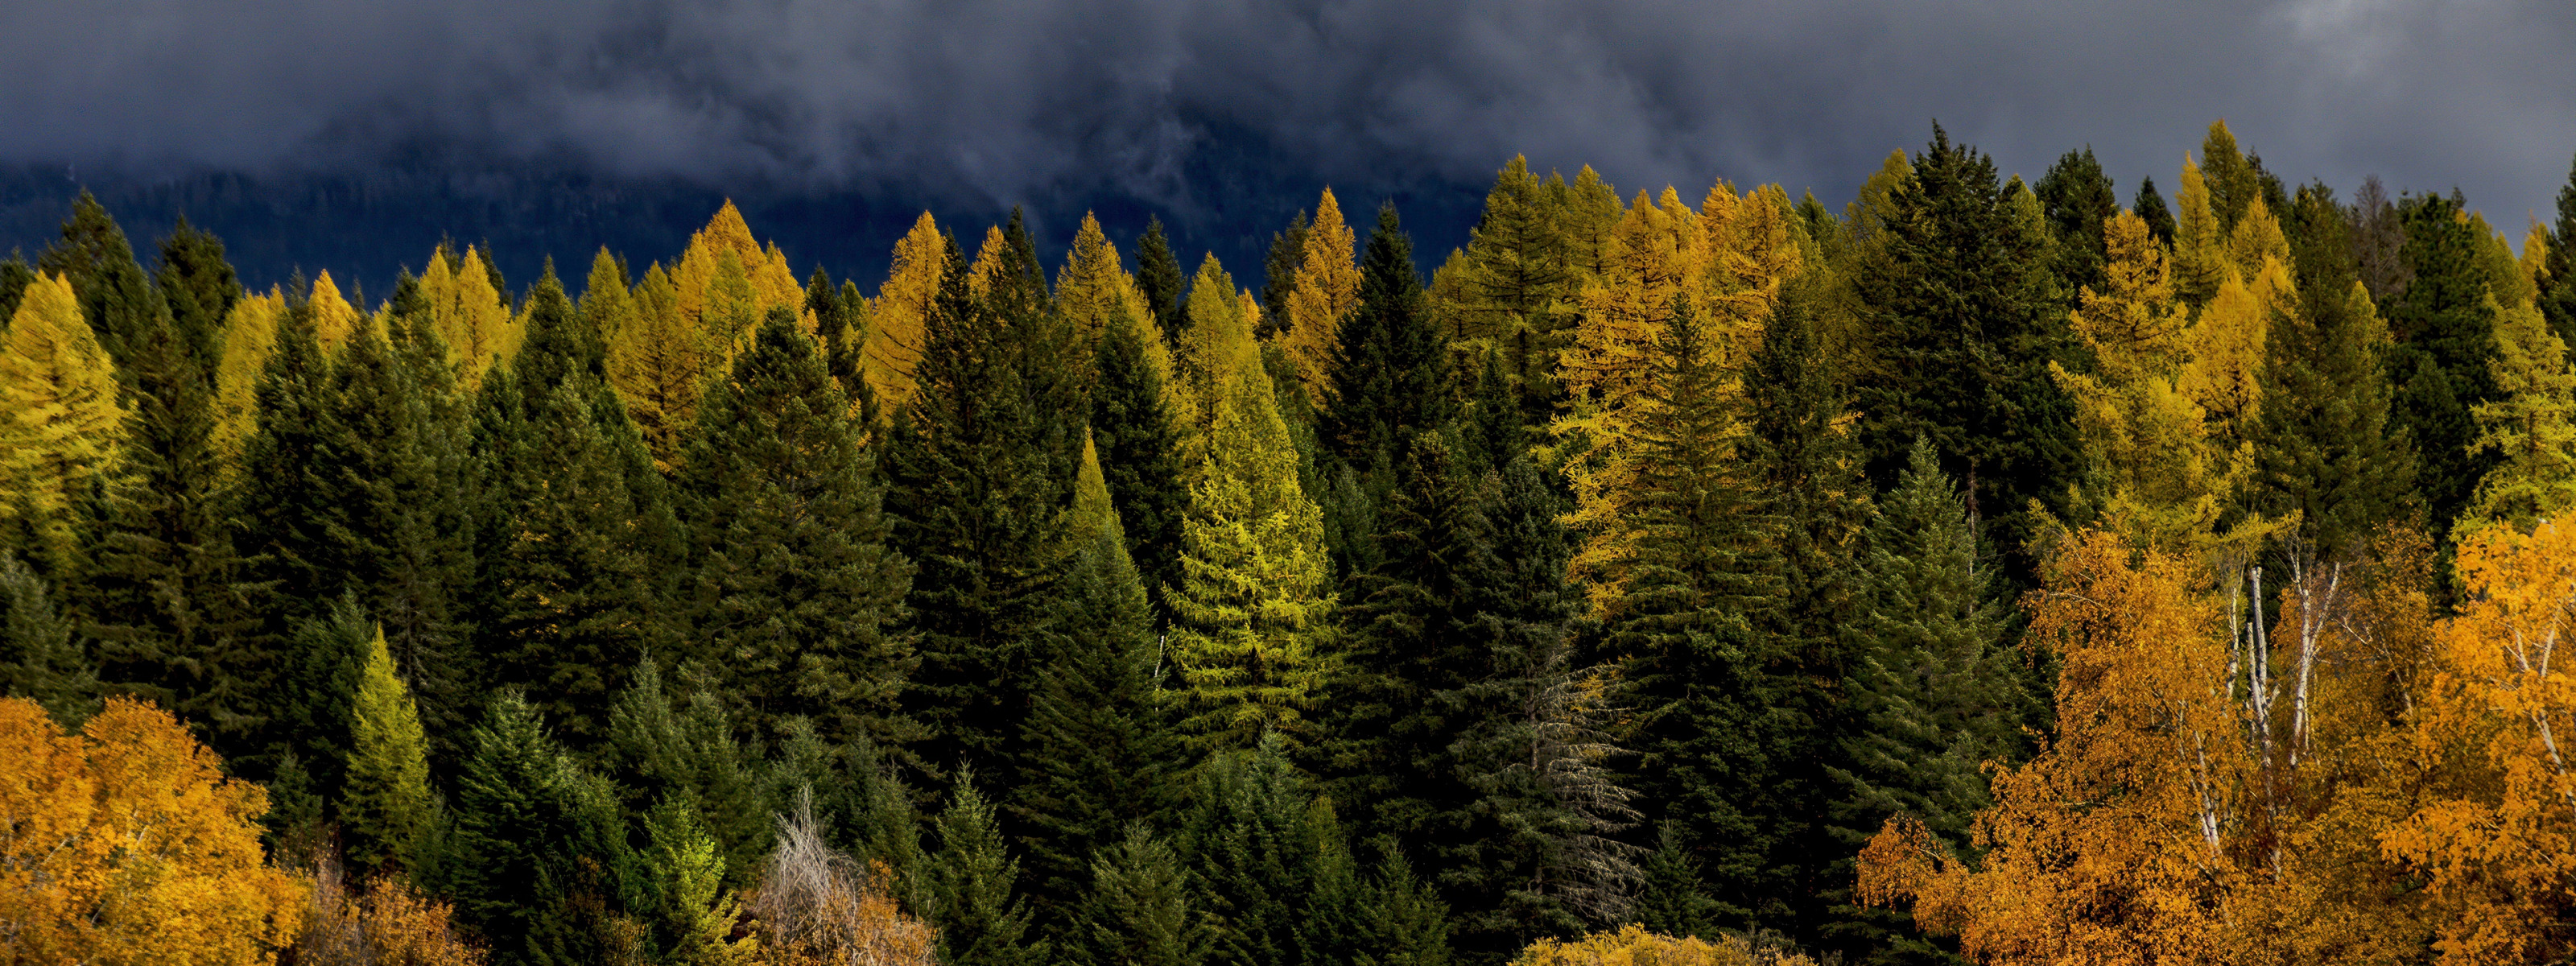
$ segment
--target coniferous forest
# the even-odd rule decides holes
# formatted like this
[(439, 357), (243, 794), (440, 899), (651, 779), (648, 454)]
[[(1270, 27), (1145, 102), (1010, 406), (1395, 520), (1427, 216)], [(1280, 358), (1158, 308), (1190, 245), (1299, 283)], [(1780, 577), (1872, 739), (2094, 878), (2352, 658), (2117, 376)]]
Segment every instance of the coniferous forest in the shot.
[(186, 225), (140, 249), (85, 195), (51, 246), (0, 277), (0, 942), (10, 963), (1291, 966), (1483, 964), (2550, 964), (2576, 950), (2576, 680), (2553, 649), (2576, 625), (2576, 508), (2576, 170), (2547, 222), (2513, 239), (2458, 196), (2284, 178), (2215, 124), (2168, 185), (2116, 186), (2086, 149), (2026, 182), (1936, 128), (1837, 207), (1772, 186), (1620, 192), (1597, 176), (1502, 168), (1469, 242), (1441, 259), (1416, 252), (1396, 209), (1320, 195), (1251, 267), (1176, 252), (1160, 227), (1113, 241), (1088, 217), (1055, 266), (1024, 226), (913, 225), (882, 280), (803, 275), (728, 204), (678, 253), (610, 252), (513, 281), (476, 247), (440, 246), (373, 305), (320, 274), (262, 292), (241, 285), (218, 238)]

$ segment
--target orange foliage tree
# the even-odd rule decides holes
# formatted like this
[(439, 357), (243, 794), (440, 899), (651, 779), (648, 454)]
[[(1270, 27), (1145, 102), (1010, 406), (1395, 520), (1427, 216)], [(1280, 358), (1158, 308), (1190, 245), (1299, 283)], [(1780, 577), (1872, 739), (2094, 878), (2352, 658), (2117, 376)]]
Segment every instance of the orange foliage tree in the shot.
[(169, 714), (143, 702), (115, 697), (77, 733), (66, 733), (32, 700), (0, 698), (0, 945), (18, 962), (101, 963), (182, 963), (209, 966), (269, 963), (297, 932), (305, 899), (295, 878), (265, 865), (255, 822), (268, 808), (264, 789), (220, 775), (216, 759)]

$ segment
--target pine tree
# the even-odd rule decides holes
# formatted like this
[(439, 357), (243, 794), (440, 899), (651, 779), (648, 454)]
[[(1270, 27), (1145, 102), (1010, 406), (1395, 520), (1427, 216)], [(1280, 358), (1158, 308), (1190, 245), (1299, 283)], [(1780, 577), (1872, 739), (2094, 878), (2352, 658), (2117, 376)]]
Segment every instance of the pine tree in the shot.
[(352, 862), (360, 874), (409, 870), (432, 814), (425, 739), (407, 687), (397, 674), (380, 627), (367, 645), (353, 699), (346, 784), (340, 810), (341, 822)]
[(2047, 311), (2045, 270), (2032, 256), (2040, 242), (2021, 231), (1996, 183), (1992, 160), (1970, 147), (1952, 144), (1936, 125), (1934, 142), (1916, 158), (1914, 174), (1893, 196), (1885, 259), (1866, 263), (1858, 282), (1866, 321), (1877, 329), (1883, 382), (1864, 383), (1856, 403), (1864, 415), (1860, 430), (1873, 481), (1892, 480), (1915, 436), (1927, 436), (1967, 487), (1977, 515), (1992, 521), (1993, 534), (2014, 573), (2027, 573), (2033, 565), (2027, 545), (2037, 524), (2026, 509), (2034, 499), (2045, 507), (2063, 498), (2076, 458), (2068, 402), (2046, 373), (2066, 339), (2063, 315)]
[(1185, 485), (1181, 426), (1170, 402), (1177, 387), (1171, 383), (1167, 354), (1157, 365), (1156, 354), (1165, 352), (1161, 337), (1135, 320), (1121, 315), (1110, 322), (1096, 351), (1089, 426), (1106, 484), (1127, 539), (1129, 555), (1160, 615), (1171, 613), (1164, 595), (1182, 580), (1178, 562), (1188, 495)]
[(1326, 416), (1319, 430), (1338, 460), (1367, 475), (1372, 497), (1381, 497), (1397, 484), (1393, 469), (1409, 450), (1414, 437), (1449, 419), (1454, 408), (1444, 392), (1445, 344), (1430, 315), (1408, 236), (1403, 233), (1392, 203), (1381, 207), (1359, 274), (1355, 306), (1340, 329), (1330, 359)]
[(1175, 349), (1185, 344), (1189, 320), (1183, 315), (1181, 298), (1185, 281), (1180, 265), (1171, 248), (1161, 223), (1158, 217), (1149, 219), (1148, 227), (1139, 239), (1137, 284), (1153, 323)]
[(126, 417), (114, 364), (83, 318), (75, 289), (60, 275), (48, 274), (29, 286), (16, 309), (0, 355), (0, 455), (0, 514), (13, 521), (12, 529), (32, 535), (35, 544), (19, 548), (41, 572), (65, 568), (78, 540), (74, 504), (95, 481), (116, 471)]
[(2442, 535), (2469, 501), (2495, 457), (2470, 450), (2475, 434), (2473, 408), (2500, 399), (2493, 370), (2498, 354), (2495, 311), (2478, 258), (2485, 239), (2464, 220), (2457, 200), (2430, 195), (2408, 198), (2397, 210), (2405, 236), (2400, 255), (2412, 275), (2400, 295), (2381, 304), (2398, 348), (2389, 357), (2391, 373), (2400, 376), (2390, 418), (2412, 438), (2419, 456), (2418, 481), (2434, 533)]
[(192, 227), (182, 215), (170, 235), (161, 242), (154, 274), (155, 285), (165, 300), (183, 344), (199, 366), (211, 375), (222, 355), (224, 326), (233, 308), (246, 295), (232, 266), (227, 262), (224, 244), (214, 234)]
[(2140, 187), (2131, 206), (2133, 211), (2146, 223), (2152, 236), (2160, 242), (2169, 246), (2174, 243), (2176, 225), (2169, 208), (2161, 195), (2156, 189), (2151, 177), (2142, 178)]
[(1027, 752), (1007, 810), (1023, 831), (1019, 837), (1041, 919), (1056, 929), (1066, 928), (1095, 852), (1113, 848), (1131, 823), (1151, 820), (1170, 804), (1182, 759), (1156, 675), (1162, 655), (1150, 605), (1128, 553), (1096, 459), (1087, 461), (1079, 485), (1076, 539), (1091, 515), (1099, 518), (1061, 585), (1044, 644), (1053, 661), (1041, 670), (1021, 739)]
[(682, 556), (681, 536), (662, 477), (653, 470), (641, 437), (603, 379), (607, 358), (602, 334), (566, 298), (555, 275), (549, 270), (531, 290), (525, 315), (526, 343), (507, 370), (491, 374), (477, 406), (486, 520), (478, 556), (483, 601), (476, 637), (498, 683), (527, 687), (570, 745), (587, 749), (606, 737), (608, 707), (622, 683), (614, 679), (668, 633), (665, 574)]
[(100, 348), (114, 361), (122, 380), (132, 346), (150, 324), (159, 308), (148, 276), (136, 261), (126, 235), (105, 209), (85, 188), (61, 228), (60, 239), (41, 254), (35, 266), (39, 274), (60, 277), (76, 293), (79, 319), (87, 321)]
[(1668, 821), (1659, 827), (1658, 847), (1649, 854), (1641, 870), (1642, 880), (1635, 907), (1636, 921), (1650, 932), (1679, 937), (1693, 937), (1717, 935), (1716, 918), (1725, 908), (1723, 904), (1708, 897), (1697, 860), (1684, 848), (1674, 823)]
[(25, 260), (22, 250), (13, 250), (11, 258), (0, 262), (0, 315), (13, 316), (20, 300), (27, 288), (35, 282), (38, 276)]
[(884, 744), (906, 737), (910, 727), (897, 710), (901, 687), (913, 664), (911, 642), (889, 631), (901, 615), (912, 564), (888, 547), (881, 499), (843, 398), (813, 344), (787, 312), (774, 310), (726, 379), (711, 386), (675, 485), (692, 542), (684, 602), (702, 650), (743, 726), (755, 734), (773, 734), (783, 718), (804, 714), (832, 742), (864, 736)]
[(493, 701), (483, 723), (471, 729), (454, 799), (454, 825), (432, 879), (434, 890), (454, 898), (459, 916), (477, 932), (497, 965), (530, 966), (599, 961), (606, 955), (597, 919), (625, 908), (654, 908), (638, 880), (643, 879), (610, 790), (570, 761), (544, 730), (537, 714), (515, 692), (504, 690)]
[(934, 902), (930, 918), (939, 930), (940, 962), (965, 966), (1005, 966), (1044, 959), (1045, 946), (1029, 942), (1030, 915), (1025, 898), (1015, 894), (1019, 862), (1009, 856), (991, 805), (974, 789), (971, 772), (961, 771), (955, 783), (949, 807), (937, 818), (936, 831), (941, 846), (931, 860)]
[(76, 725), (98, 711), (99, 691), (92, 662), (71, 621), (62, 616), (47, 582), (9, 551), (0, 548), (0, 660), (0, 695), (27, 698), (38, 702), (59, 724)]
[(1057, 945), (1066, 961), (1077, 966), (1196, 966), (1206, 958), (1212, 931), (1204, 913), (1192, 906), (1192, 881), (1172, 847), (1140, 825), (1128, 827), (1122, 840), (1097, 852), (1089, 865), (1090, 888), (1068, 933)]
[(1260, 294), (1265, 323), (1259, 335), (1266, 339), (1283, 332), (1290, 318), (1291, 299), (1297, 283), (1297, 271), (1302, 261), (1306, 239), (1310, 231), (1306, 210), (1300, 209), (1292, 217), (1286, 228), (1274, 235), (1265, 264), (1264, 283)]
[(1221, 754), (1202, 767), (1200, 785), (1178, 835), (1194, 891), (1190, 905), (1206, 912), (1215, 927), (1205, 962), (1233, 966), (1301, 966), (1337, 962), (1348, 937), (1340, 933), (1348, 914), (1350, 861), (1329, 808), (1320, 808), (1305, 781), (1284, 758), (1284, 743), (1272, 738), (1253, 748)]
[(237, 755), (250, 749), (273, 659), (256, 627), (256, 602), (262, 594), (234, 547), (229, 482), (214, 444), (214, 389), (166, 308), (157, 308), (127, 350), (133, 409), (129, 411), (119, 474), (109, 487), (85, 592), (90, 636), (99, 641), (107, 677), (125, 689), (147, 695), (199, 725), (222, 753)]
[[(702, 689), (686, 698), (676, 711), (653, 658), (637, 663), (626, 688), (608, 714), (608, 741), (603, 758), (614, 765), (607, 773), (629, 792), (628, 805), (641, 811), (649, 801), (688, 807), (695, 817), (691, 821), (715, 841), (717, 855), (726, 867), (729, 885), (746, 887), (771, 842), (772, 825), (764, 807), (764, 803), (756, 753), (745, 747), (717, 695)], [(812, 738), (811, 727), (789, 727), (788, 742)], [(703, 669), (693, 665), (684, 669), (684, 677), (703, 676)]]
[(2034, 186), (2056, 244), (2052, 265), (2059, 289), (2071, 299), (2084, 287), (2102, 287), (2102, 267), (2109, 257), (2102, 226), (2120, 210), (2111, 179), (2105, 174), (2089, 147), (2064, 154)]
[(1322, 513), (1299, 484), (1297, 455), (1270, 379), (1260, 365), (1247, 322), (1226, 292), (1232, 284), (1211, 258), (1196, 285), (1188, 378), (1206, 418), (1189, 482), (1191, 499), (1182, 526), (1179, 584), (1166, 590), (1173, 613), (1170, 647), (1186, 693), (1187, 725), (1218, 747), (1247, 747), (1269, 731), (1303, 731), (1303, 708), (1311, 701), (1322, 670), (1316, 644), (1334, 600), (1327, 592)]
[(988, 293), (978, 296), (953, 250), (930, 316), (916, 375), (918, 390), (899, 412), (884, 453), (895, 545), (917, 567), (907, 601), (922, 663), (905, 701), (934, 736), (923, 752), (941, 767), (971, 761), (1009, 774), (1037, 668), (1044, 662), (1039, 633), (1065, 557), (1060, 517), (1068, 509), (1082, 445), (1079, 376), (1068, 357), (1071, 340), (1045, 305), (1047, 291), (1015, 222), (1012, 235), (996, 235)]
[(2553, 332), (2564, 342), (2576, 339), (2576, 162), (2572, 162), (2568, 184), (2561, 187), (2556, 197), (2556, 217), (2549, 236), (2540, 294), (2537, 301)]
[(2412, 488), (2414, 453), (2389, 424), (2391, 391), (2386, 361), (2392, 349), (2386, 327), (2358, 276), (2345, 212), (2322, 184), (2301, 187), (2285, 220), (2298, 282), (2299, 312), (2280, 318), (2267, 339), (2262, 381), (2266, 399), (2256, 433), (2253, 506), (2278, 517), (2296, 510), (2304, 538), (2323, 561), (2337, 559), (2357, 548), (2380, 523), (2398, 518)]
[[(2030, 705), (2006, 639), (2007, 617), (1980, 557), (1975, 525), (1929, 443), (1917, 443), (1897, 487), (1885, 495), (1869, 533), (1864, 586), (1855, 602), (1857, 654), (1843, 681), (1854, 726), (1833, 749), (1835, 797), (1827, 813), (1841, 853), (1850, 854), (1892, 814), (1912, 815), (1954, 846), (1965, 847), (1971, 816), (1989, 802), (1982, 766), (1988, 760), (2016, 760), (2027, 752), (2019, 726)], [(1835, 889), (1825, 897), (1837, 903), (1827, 942), (1887, 962), (1922, 961), (1930, 948), (1890, 916), (1861, 908), (1847, 893)]]

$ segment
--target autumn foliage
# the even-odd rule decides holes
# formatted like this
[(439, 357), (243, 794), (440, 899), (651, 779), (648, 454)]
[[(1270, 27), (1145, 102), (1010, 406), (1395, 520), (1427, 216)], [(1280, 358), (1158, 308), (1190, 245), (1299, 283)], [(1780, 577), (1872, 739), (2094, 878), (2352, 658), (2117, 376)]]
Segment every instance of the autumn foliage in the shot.
[(1632, 924), (1616, 931), (1593, 934), (1571, 942), (1547, 939), (1537, 942), (1512, 961), (1512, 966), (1813, 966), (1813, 960), (1802, 954), (1762, 948), (1742, 937), (1728, 934), (1712, 942), (1694, 937), (1675, 937), (1654, 933)]
[(264, 864), (255, 821), (268, 809), (267, 795), (259, 786), (220, 776), (216, 760), (168, 713), (132, 699), (113, 698), (76, 733), (63, 731), (34, 701), (0, 698), (0, 942), (17, 962), (267, 964), (296, 935), (305, 901), (296, 879)]

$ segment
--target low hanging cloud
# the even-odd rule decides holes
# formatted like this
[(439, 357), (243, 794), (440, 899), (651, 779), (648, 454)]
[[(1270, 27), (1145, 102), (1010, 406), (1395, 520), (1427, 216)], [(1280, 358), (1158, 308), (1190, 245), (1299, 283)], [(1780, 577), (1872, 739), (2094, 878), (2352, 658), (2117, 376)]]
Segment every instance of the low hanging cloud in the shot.
[(2576, 144), (2576, 7), (2559, 0), (2366, 0), (1908, 3), (1806, 2), (1336, 2), (880, 0), (485, 0), (381, 4), (288, 0), (15, 0), (0, 15), (0, 160), (251, 171), (348, 170), (395, 161), (554, 166), (614, 177), (663, 177), (848, 191), (877, 189), (985, 203), (1106, 191), (1161, 205), (1185, 202), (1191, 164), (1223, 144), (1245, 145), (1315, 180), (1408, 177), (1477, 184), (1515, 152), (1546, 168), (1592, 163), (1626, 191), (1672, 183), (1693, 194), (1719, 176), (1844, 196), (1891, 148), (1920, 146), (1933, 119), (2031, 177), (2065, 149), (2090, 144), (2128, 193), (2143, 174), (2166, 185), (2209, 121), (2223, 116), (2276, 173), (2349, 188), (2367, 173), (2419, 190), (2462, 189), (2501, 226), (2548, 209)]

